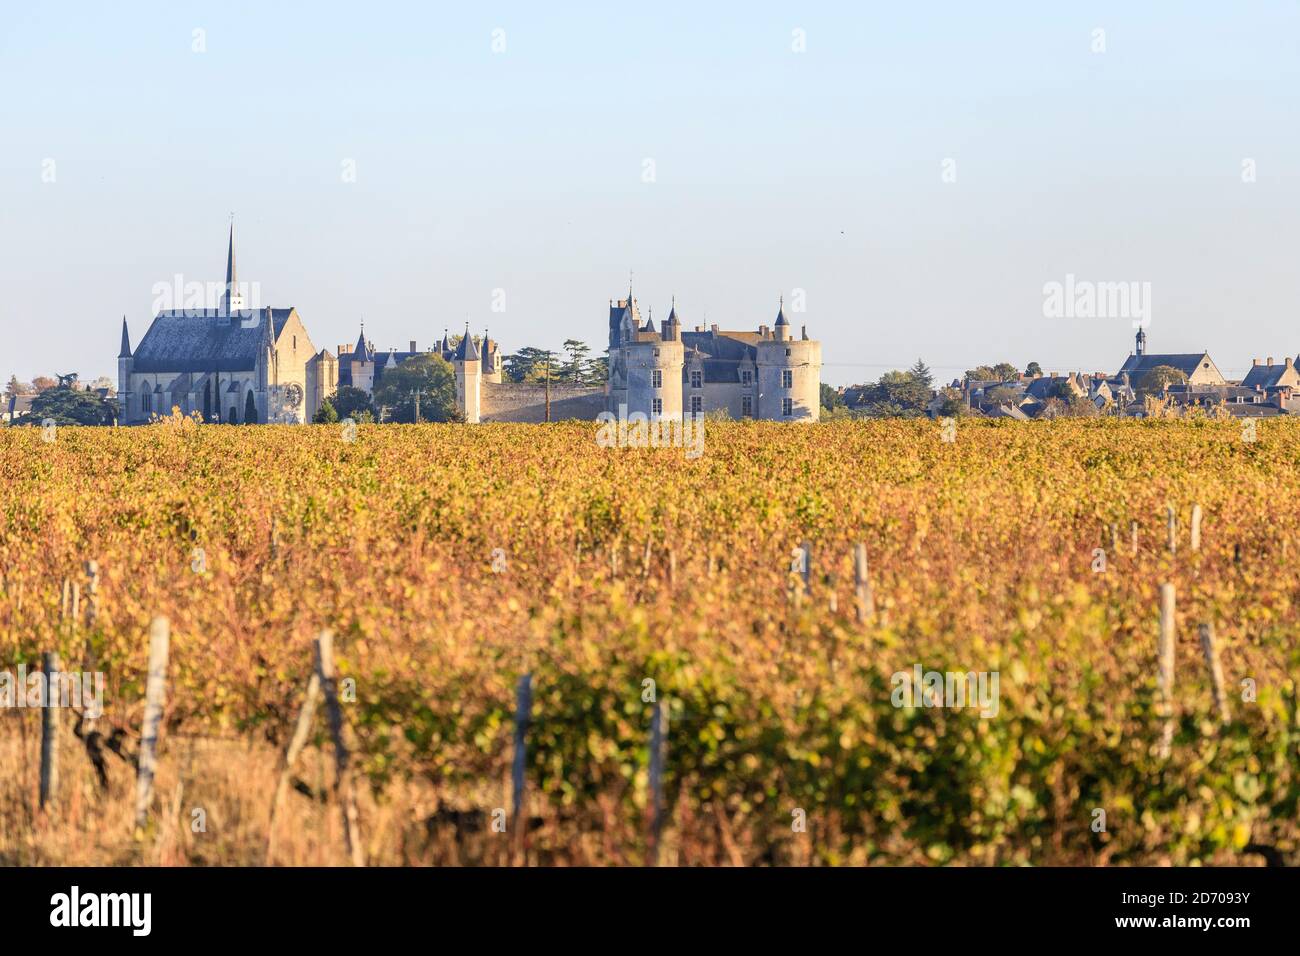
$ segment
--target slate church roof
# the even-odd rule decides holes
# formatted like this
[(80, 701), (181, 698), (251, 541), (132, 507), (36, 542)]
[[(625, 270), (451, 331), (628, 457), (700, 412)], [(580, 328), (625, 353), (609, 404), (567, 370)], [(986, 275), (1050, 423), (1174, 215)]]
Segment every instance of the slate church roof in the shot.
[(1207, 352), (1202, 353), (1170, 354), (1145, 354), (1141, 355), (1131, 354), (1119, 370), (1120, 375), (1128, 373), (1133, 379), (1160, 366), (1167, 366), (1177, 369), (1189, 377), (1204, 364), (1211, 362)]
[(228, 315), (217, 309), (164, 311), (158, 314), (133, 353), (133, 371), (149, 373), (178, 372), (229, 372), (253, 370), (265, 335), (264, 325), (269, 315), (273, 340), (277, 340), (294, 309), (285, 308), (238, 311)]

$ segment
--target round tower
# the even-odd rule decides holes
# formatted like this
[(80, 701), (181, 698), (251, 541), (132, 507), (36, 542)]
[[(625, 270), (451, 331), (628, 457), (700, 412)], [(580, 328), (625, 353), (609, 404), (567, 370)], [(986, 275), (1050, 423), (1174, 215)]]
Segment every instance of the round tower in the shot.
[(755, 343), (758, 387), (757, 418), (780, 421), (817, 421), (820, 416), (820, 372), (822, 363), (820, 342), (808, 339), (805, 327), (799, 340), (792, 337), (790, 324), (784, 314), (782, 300), (771, 337)]
[(626, 402), (629, 414), (640, 412), (652, 419), (680, 419), (682, 415), (682, 376), (684, 361), (684, 348), (681, 339), (665, 341), (657, 335), (647, 336), (641, 341), (634, 339), (624, 344), (623, 349), (627, 387)]

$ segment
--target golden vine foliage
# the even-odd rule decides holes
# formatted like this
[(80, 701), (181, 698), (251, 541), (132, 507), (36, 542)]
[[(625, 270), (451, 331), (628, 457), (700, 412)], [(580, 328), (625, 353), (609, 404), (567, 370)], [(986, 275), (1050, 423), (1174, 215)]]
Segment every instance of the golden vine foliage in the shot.
[[(1249, 859), (1255, 844), (1297, 852), (1297, 586), (1300, 424), (1271, 420), (1247, 443), (1237, 422), (1073, 420), (1028, 423), (963, 421), (952, 444), (929, 422), (709, 423), (703, 457), (690, 461), (680, 449), (602, 449), (592, 424), (361, 426), (350, 443), (337, 426), (235, 428), (174, 422), (134, 429), (61, 428), (51, 444), (35, 428), (0, 431), (0, 666), (32, 665), (45, 648), (107, 672), (109, 718), (137, 723), (149, 618), (163, 613), (173, 625), (167, 731), (287, 738), (311, 665), (310, 639), (324, 626), (335, 629), (341, 674), (357, 683), (347, 714), (375, 793), (396, 782), (427, 781), (446, 799), (498, 785), (509, 771), (515, 679), (532, 672), (536, 698), (527, 771), (559, 843), (599, 828), (602, 842), (634, 857), (644, 843), (650, 684), (669, 707), (668, 804), (684, 862), (735, 859), (739, 839), (745, 861), (964, 863), (1206, 862)], [(971, 709), (893, 707), (891, 674), (924, 669), (1000, 674), (1000, 709), (987, 720)], [(1160, 759), (1156, 651), (1159, 586), (1178, 588), (1176, 731), (1170, 758)], [(96, 626), (74, 632), (59, 624), (59, 586), (93, 557), (101, 569)], [(1221, 644), (1233, 722), (1218, 726), (1195, 630), (1212, 621)], [(855, 621), (851, 548), (866, 542), (878, 613), (866, 626)], [(811, 593), (791, 601), (791, 551), (806, 539), (812, 547)], [(1186, 533), (1193, 504), (1204, 508), (1203, 547), (1192, 553)], [(1177, 553), (1165, 547), (1167, 506), (1179, 516)], [(808, 834), (791, 832), (792, 813), (806, 811)], [(1106, 810), (1106, 832), (1093, 830), (1096, 808)]]

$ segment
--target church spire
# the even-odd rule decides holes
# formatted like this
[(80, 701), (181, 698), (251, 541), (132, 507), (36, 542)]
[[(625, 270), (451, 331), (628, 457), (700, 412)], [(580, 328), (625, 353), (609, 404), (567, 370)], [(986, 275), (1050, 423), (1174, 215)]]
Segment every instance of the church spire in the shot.
[(243, 309), (243, 301), (237, 290), (238, 285), (234, 245), (233, 214), (232, 214), (229, 234), (227, 266), (226, 270), (225, 291), (222, 304), (224, 313), (228, 315), (233, 311), (237, 311)]
[(129, 335), (126, 316), (124, 315), (122, 320), (121, 345), (118, 358), (130, 358), (132, 354), (129, 339)]

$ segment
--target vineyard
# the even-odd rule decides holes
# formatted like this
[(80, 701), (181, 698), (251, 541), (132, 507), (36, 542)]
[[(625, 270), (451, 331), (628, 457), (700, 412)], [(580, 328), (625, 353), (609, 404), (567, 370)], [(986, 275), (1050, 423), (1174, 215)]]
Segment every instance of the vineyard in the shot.
[[(593, 424), (257, 427), (202, 426), (176, 419), (145, 427), (0, 430), (0, 669), (39, 671), (43, 652), (57, 651), (67, 668), (104, 672), (104, 727), (139, 736), (151, 620), (165, 616), (171, 635), (156, 791), (144, 831), (131, 828), (134, 768), (113, 753), (102, 784), (65, 715), (59, 790), (50, 806), (37, 806), (41, 713), (12, 707), (0, 712), (0, 864), (266, 863), (271, 795), (313, 671), (315, 637), (332, 632), (365, 855), (369, 863), (641, 864), (649, 859), (655, 782), (662, 783), (662, 863), (680, 865), (1090, 865), (1300, 862), (1300, 642), (1300, 425), (1270, 420), (1247, 442), (1238, 423), (1210, 421), (960, 422), (950, 443), (935, 422), (709, 423), (701, 457), (672, 448), (600, 448)], [(278, 821), (277, 863), (345, 863), (328, 727), (317, 719)], [(924, 670), (999, 674), (997, 714), (956, 707), (894, 706), (895, 673)], [(518, 686), (529, 674), (532, 700), (521, 770), (527, 788), (515, 835), (493, 830), (494, 810), (511, 810)], [(1162, 584), (1174, 592), (1172, 689), (1158, 679)], [(1219, 708), (1198, 629), (1214, 629), (1226, 698)], [(652, 782), (652, 715), (665, 714), (662, 773)], [(864, 548), (871, 607), (862, 607), (853, 551)], [(207, 829), (192, 829), (193, 808), (203, 808)]]

